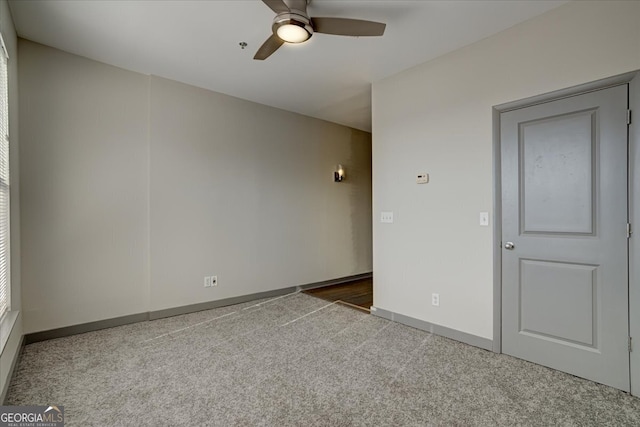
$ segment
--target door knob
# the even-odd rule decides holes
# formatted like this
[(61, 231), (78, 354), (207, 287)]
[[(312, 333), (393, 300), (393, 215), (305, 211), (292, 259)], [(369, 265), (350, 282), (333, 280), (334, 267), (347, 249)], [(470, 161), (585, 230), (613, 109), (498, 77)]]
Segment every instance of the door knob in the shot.
[(515, 244), (514, 246), (513, 242), (506, 242), (504, 246), (505, 248), (505, 249), (509, 250), (513, 250), (515, 248)]

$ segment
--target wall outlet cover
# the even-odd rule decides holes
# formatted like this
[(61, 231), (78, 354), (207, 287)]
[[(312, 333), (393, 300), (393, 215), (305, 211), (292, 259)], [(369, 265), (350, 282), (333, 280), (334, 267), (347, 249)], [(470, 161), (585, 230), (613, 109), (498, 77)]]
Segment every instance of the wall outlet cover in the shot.
[(439, 306), (439, 294), (435, 293), (433, 293), (432, 296), (432, 305), (435, 306)]

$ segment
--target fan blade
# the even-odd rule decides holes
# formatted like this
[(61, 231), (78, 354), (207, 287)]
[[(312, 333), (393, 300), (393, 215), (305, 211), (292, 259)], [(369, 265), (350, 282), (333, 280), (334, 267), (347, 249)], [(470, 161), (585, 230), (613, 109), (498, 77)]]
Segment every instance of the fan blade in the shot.
[(278, 13), (285, 12), (289, 12), (289, 8), (288, 7), (284, 2), (283, 0), (262, 0), (265, 4), (275, 12)]
[(349, 36), (383, 36), (387, 24), (363, 20), (340, 18), (330, 18), (324, 17), (322, 18), (311, 18), (313, 28), (314, 32), (327, 34)]
[(263, 44), (256, 53), (253, 59), (256, 60), (263, 60), (267, 58), (277, 50), (284, 42), (279, 38), (272, 34)]

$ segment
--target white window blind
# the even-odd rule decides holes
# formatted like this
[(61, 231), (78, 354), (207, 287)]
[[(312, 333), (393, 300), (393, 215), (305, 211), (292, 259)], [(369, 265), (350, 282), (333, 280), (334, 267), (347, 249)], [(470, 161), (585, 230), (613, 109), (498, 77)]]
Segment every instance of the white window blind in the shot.
[(10, 231), (9, 227), (10, 207), (9, 158), (8, 89), (8, 58), (3, 40), (0, 35), (0, 154), (0, 318), (9, 310), (10, 276)]

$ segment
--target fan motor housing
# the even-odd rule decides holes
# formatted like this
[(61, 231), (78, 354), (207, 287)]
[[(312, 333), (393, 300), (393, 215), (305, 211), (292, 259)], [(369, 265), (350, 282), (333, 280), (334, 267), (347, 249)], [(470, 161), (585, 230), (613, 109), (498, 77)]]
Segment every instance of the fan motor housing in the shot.
[(299, 27), (303, 29), (308, 33), (308, 37), (305, 41), (313, 35), (313, 28), (309, 17), (295, 12), (296, 11), (286, 12), (278, 13), (274, 19), (272, 27), (273, 34), (277, 36), (279, 28), (285, 25), (294, 25)]

